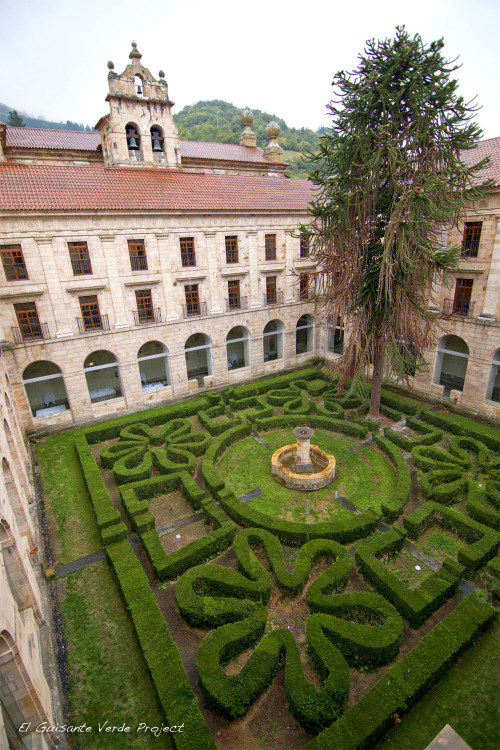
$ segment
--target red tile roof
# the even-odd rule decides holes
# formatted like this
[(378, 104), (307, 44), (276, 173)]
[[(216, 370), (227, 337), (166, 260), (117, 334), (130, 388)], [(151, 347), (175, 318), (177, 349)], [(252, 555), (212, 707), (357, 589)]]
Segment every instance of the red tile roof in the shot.
[(212, 211), (305, 212), (312, 197), (312, 184), (307, 180), (245, 175), (188, 173), (180, 171), (150, 168), (116, 168), (37, 165), (3, 162), (0, 166), (0, 211), (85, 211), (89, 210), (148, 211)]
[(480, 181), (488, 179), (493, 179), (496, 186), (500, 186), (500, 137), (480, 141), (474, 149), (463, 152), (462, 157), (464, 162), (469, 165), (474, 164), (487, 157), (490, 157), (490, 163), (484, 170), (479, 173)]
[(99, 132), (94, 132), (76, 131), (8, 126), (6, 129), (6, 148), (28, 148), (63, 150), (96, 151), (100, 145), (101, 141)]
[[(96, 132), (90, 132), (6, 126), (6, 147), (11, 148), (64, 150), (81, 151), (97, 151), (101, 143), (100, 134)], [(181, 157), (222, 161), (232, 161), (271, 164), (264, 155), (263, 150), (259, 148), (252, 148), (231, 144), (210, 142), (186, 141), (180, 140)]]

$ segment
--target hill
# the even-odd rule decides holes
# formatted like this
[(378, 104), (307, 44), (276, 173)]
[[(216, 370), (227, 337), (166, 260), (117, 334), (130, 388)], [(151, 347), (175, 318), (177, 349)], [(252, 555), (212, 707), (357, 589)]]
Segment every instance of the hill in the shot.
[[(202, 101), (185, 107), (173, 117), (179, 131), (180, 138), (184, 140), (211, 141), (238, 144), (241, 131), (242, 133), (241, 112), (245, 107), (239, 108), (232, 104), (220, 100)], [(254, 117), (252, 128), (257, 135), (257, 145), (262, 148), (267, 147), (268, 141), (265, 131), (267, 124), (274, 120), (280, 125), (281, 130), (279, 142), (285, 151), (285, 160), (291, 163), (286, 175), (296, 177), (307, 177), (307, 168), (302, 159), (302, 154), (317, 148), (319, 133), (307, 128), (293, 128), (288, 126), (284, 120), (274, 115), (258, 110), (252, 110)], [(89, 132), (93, 130), (92, 126), (70, 121), (62, 122), (48, 121), (42, 118), (36, 118), (18, 109), (28, 127), (61, 129), (66, 130), (80, 130)], [(7, 122), (10, 110), (14, 107), (0, 103), (0, 121)]]

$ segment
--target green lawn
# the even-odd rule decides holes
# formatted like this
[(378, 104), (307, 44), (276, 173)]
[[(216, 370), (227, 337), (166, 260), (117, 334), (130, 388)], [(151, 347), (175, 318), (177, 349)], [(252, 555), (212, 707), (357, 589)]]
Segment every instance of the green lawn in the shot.
[(426, 693), (408, 713), (402, 716), (402, 721), (387, 732), (377, 746), (378, 750), (423, 750), (446, 724), (450, 724), (473, 750), (497, 750), (500, 744), (499, 697), (500, 693), (499, 646), (500, 630), (498, 624), (479, 639), (477, 643), (466, 651), (434, 688)]
[[(325, 520), (340, 515), (352, 515), (335, 501), (335, 492), (347, 498), (360, 509), (379, 508), (382, 500), (390, 497), (396, 486), (396, 476), (394, 470), (385, 457), (373, 448), (368, 447), (356, 452), (350, 452), (350, 448), (359, 444), (356, 439), (317, 429), (311, 441), (336, 458), (336, 475), (333, 483), (324, 489), (313, 492), (291, 491), (277, 482), (271, 475), (271, 458), (273, 451), (256, 442), (253, 438), (248, 438), (231, 447), (218, 462), (217, 467), (221, 477), (237, 496), (258, 488), (262, 490), (263, 495), (251, 501), (251, 505), (264, 513), (297, 521), (305, 521), (308, 515), (315, 520)], [(267, 443), (277, 447), (296, 442), (290, 430), (280, 430), (264, 434)]]

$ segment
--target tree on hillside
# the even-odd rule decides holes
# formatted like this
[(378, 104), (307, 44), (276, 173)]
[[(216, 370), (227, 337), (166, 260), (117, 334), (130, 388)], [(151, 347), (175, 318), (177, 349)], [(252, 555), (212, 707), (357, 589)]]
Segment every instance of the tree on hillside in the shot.
[(425, 46), (419, 35), (412, 37), (399, 26), (394, 39), (368, 42), (357, 68), (353, 73), (339, 72), (333, 79), (337, 100), (328, 106), (334, 122), (320, 140), (320, 148), (313, 162), (312, 179), (318, 189), (312, 205), (311, 247), (320, 269), (317, 276), (317, 291), (334, 326), (340, 316), (351, 334), (343, 355), (334, 368), (344, 381), (373, 367), (370, 416), (379, 416), (382, 376), (392, 374), (401, 379), (432, 343), (435, 317), (429, 310), (429, 298), (433, 282), (446, 282), (447, 272), (458, 265), (459, 247), (447, 248), (440, 243), (440, 228), (456, 221), (465, 201), (477, 199), (481, 191), (477, 174), (485, 162), (466, 167), (459, 154), (475, 145), (482, 132), (471, 120), (476, 109), (457, 95), (457, 81), (450, 77), (457, 66), (442, 57), (442, 39)]
[(14, 109), (9, 111), (8, 121), (8, 125), (16, 127), (26, 127), (26, 124), (23, 119), (21, 115), (17, 112), (18, 111)]

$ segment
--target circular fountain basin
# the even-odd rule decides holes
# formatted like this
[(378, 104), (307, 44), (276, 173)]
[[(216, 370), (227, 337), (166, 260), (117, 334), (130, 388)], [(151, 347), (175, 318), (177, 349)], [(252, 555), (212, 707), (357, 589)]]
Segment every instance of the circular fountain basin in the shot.
[(328, 486), (333, 480), (335, 476), (336, 462), (334, 457), (324, 452), (316, 445), (310, 444), (310, 456), (313, 466), (313, 473), (297, 473), (294, 468), (297, 454), (297, 444), (290, 444), (275, 451), (271, 460), (272, 465), (271, 470), (272, 476), (279, 482), (288, 488), (295, 490), (312, 491)]

